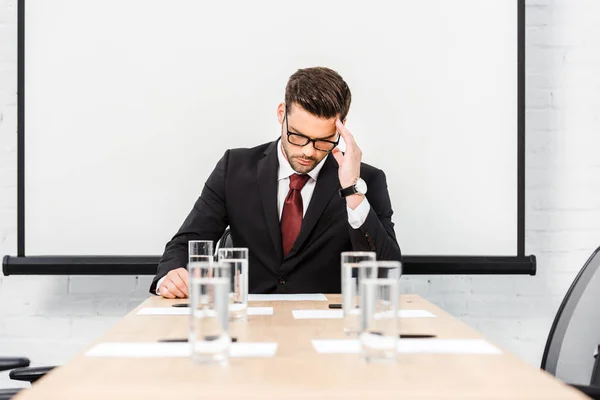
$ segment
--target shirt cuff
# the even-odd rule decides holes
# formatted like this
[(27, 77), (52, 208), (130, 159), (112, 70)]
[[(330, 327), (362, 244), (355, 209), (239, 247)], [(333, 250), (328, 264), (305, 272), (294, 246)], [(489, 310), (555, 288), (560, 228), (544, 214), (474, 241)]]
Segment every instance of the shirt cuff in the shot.
[(361, 227), (367, 218), (370, 210), (370, 205), (366, 197), (365, 197), (361, 203), (353, 210), (347, 206), (348, 221), (353, 229), (357, 229)]
[(160, 295), (159, 289), (163, 281), (165, 280), (166, 276), (162, 277), (162, 278), (158, 280), (155, 291), (157, 295)]

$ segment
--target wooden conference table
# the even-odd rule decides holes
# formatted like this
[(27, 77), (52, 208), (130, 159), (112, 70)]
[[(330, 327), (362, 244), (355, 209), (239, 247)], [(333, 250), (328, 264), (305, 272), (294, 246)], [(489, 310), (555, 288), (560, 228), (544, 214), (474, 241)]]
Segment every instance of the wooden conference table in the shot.
[[(52, 399), (103, 399), (145, 399), (254, 398), (327, 398), (468, 399), (580, 399), (588, 398), (543, 372), (508, 354), (400, 354), (396, 364), (366, 364), (358, 354), (317, 354), (311, 343), (312, 339), (343, 339), (342, 319), (293, 319), (293, 309), (328, 309), (329, 302), (340, 303), (340, 295), (327, 295), (329, 301), (287, 301), (251, 302), (249, 306), (273, 306), (274, 316), (248, 316), (248, 322), (231, 322), (230, 331), (241, 342), (275, 341), (279, 343), (275, 358), (232, 358), (228, 367), (194, 365), (189, 358), (126, 358), (90, 357), (82, 353), (65, 365), (56, 369), (29, 389), (17, 396), (17, 400)], [(189, 319), (185, 316), (141, 316), (135, 314), (142, 307), (169, 307), (177, 301), (151, 297), (130, 313), (95, 343), (156, 341), (160, 339), (186, 337)], [(400, 320), (403, 334), (434, 334), (441, 338), (483, 338), (478, 333), (432, 304), (415, 295), (402, 295), (401, 309), (429, 310), (436, 318), (408, 318)]]

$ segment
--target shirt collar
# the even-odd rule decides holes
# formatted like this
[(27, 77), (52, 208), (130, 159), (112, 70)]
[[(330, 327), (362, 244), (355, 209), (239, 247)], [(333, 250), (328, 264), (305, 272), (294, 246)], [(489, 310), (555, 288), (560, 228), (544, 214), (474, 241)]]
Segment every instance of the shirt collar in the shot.
[[(277, 144), (277, 152), (279, 164), (278, 181), (288, 178), (293, 174), (296, 173), (291, 166), (284, 155), (281, 140)], [(321, 170), (328, 155), (316, 165), (314, 169), (307, 173), (312, 179), (316, 181)]]

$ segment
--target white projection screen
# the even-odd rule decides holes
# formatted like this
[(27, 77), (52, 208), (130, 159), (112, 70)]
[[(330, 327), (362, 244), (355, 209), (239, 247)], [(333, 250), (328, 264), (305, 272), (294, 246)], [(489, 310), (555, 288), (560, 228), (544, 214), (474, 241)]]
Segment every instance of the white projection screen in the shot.
[(393, 208), (396, 234), (404, 256), (517, 256), (523, 223), (519, 221), (519, 96), (519, 27), (521, 2), (510, 0), (470, 0), (388, 1), (328, 0), (295, 2), (234, 0), (213, 2), (190, 0), (22, 0), (20, 104), (22, 158), (21, 185), (20, 256), (113, 256), (160, 255), (192, 207), (215, 164), (228, 148), (251, 147), (277, 139), (280, 133), (275, 107), (283, 101), (286, 81), (299, 68), (322, 65), (337, 70), (349, 84), (353, 97), (347, 124), (363, 151), (363, 161), (385, 171)]

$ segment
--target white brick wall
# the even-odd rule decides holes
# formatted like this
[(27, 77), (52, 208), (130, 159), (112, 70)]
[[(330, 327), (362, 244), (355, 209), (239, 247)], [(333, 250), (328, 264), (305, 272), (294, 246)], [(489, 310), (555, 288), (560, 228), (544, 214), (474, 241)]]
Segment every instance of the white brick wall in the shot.
[[(538, 255), (538, 277), (506, 276), (408, 277), (404, 283), (406, 290), (425, 296), (533, 365), (538, 365), (553, 316), (564, 294), (578, 270), (589, 255), (600, 243), (600, 78), (600, 2), (596, 0), (528, 0), (527, 7), (527, 252)], [(0, 355), (27, 355), (38, 365), (63, 363), (145, 298), (150, 277), (0, 277)], [(16, 0), (0, 0), (0, 254), (16, 254)], [(0, 387), (16, 386), (0, 373)]]

